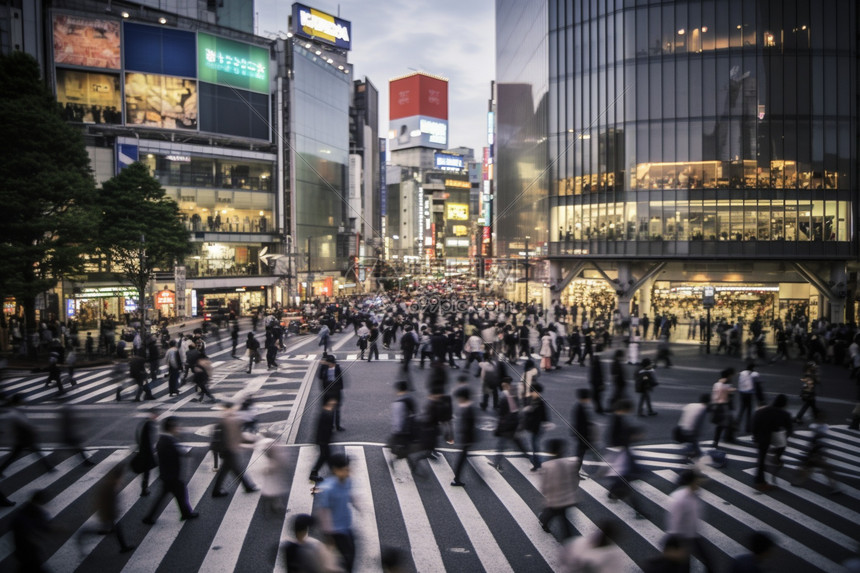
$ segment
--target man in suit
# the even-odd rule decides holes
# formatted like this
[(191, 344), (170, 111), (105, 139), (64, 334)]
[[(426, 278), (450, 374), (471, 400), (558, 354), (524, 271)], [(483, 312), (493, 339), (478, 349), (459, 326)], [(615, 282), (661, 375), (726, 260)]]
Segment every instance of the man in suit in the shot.
[(163, 498), (169, 494), (175, 497), (181, 513), (181, 520), (193, 519), (199, 517), (198, 513), (193, 511), (190, 504), (186, 485), (182, 478), (181, 465), (181, 459), (182, 453), (179, 448), (177, 438), (180, 432), (179, 419), (171, 415), (163, 421), (163, 433), (156, 444), (162, 489), (150, 511), (143, 520), (143, 524), (152, 525), (156, 522), (156, 514)]
[(319, 448), (319, 455), (315, 464), (312, 469), (309, 479), (316, 482), (323, 481), (318, 472), (329, 460), (331, 453), (330, 446), (333, 430), (333, 421), (337, 406), (337, 398), (330, 394), (326, 394), (324, 398), (325, 402), (317, 422), (316, 442)]

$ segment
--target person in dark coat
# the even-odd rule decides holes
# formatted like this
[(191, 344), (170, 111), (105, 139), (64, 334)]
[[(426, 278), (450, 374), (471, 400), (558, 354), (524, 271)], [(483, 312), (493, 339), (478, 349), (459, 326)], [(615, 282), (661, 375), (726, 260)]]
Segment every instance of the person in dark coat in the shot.
[(761, 491), (771, 489), (765, 478), (765, 463), (768, 452), (771, 447), (774, 432), (785, 432), (786, 442), (792, 431), (792, 419), (790, 413), (786, 410), (787, 398), (784, 394), (780, 394), (774, 398), (772, 405), (758, 409), (753, 416), (752, 429), (752, 436), (757, 448), (757, 463), (754, 481), (755, 487)]
[(609, 401), (609, 408), (612, 409), (615, 403), (626, 397), (626, 387), (627, 383), (624, 368), (624, 351), (619, 349), (615, 352), (611, 366), (610, 371), (613, 392)]
[(147, 377), (146, 368), (146, 362), (142, 356), (135, 354), (130, 358), (129, 363), (130, 376), (135, 382), (137, 386), (137, 390), (134, 401), (139, 402), (142, 393), (148, 401), (154, 399)]
[(593, 436), (593, 424), (590, 413), (590, 406), (592, 402), (590, 389), (585, 388), (580, 388), (577, 392), (577, 401), (572, 410), (572, 434), (576, 445), (574, 456), (579, 459), (580, 468), (588, 450), (593, 447), (591, 443)]
[(374, 356), (379, 360), (379, 350), (378, 346), (379, 336), (379, 330), (376, 324), (372, 324), (370, 328), (370, 332), (368, 336), (368, 363), (372, 360)]
[(504, 378), (501, 382), (502, 391), (499, 396), (498, 421), (494, 435), (498, 438), (495, 459), (489, 463), (498, 471), (502, 471), (501, 463), (503, 446), (509, 441), (513, 442), (517, 449), (525, 456), (529, 455), (523, 443), (517, 435), (519, 424), (519, 406), (515, 397), (510, 390), (511, 378)]
[(94, 494), (94, 506), (101, 525), (96, 528), (83, 528), (77, 536), (81, 537), (85, 534), (96, 534), (105, 535), (111, 533), (115, 534), (120, 545), (120, 553), (126, 553), (131, 551), (136, 547), (127, 542), (119, 521), (120, 514), (119, 501), (119, 495), (122, 489), (122, 483), (126, 465), (124, 461), (113, 467), (106, 477), (96, 488)]
[(476, 440), (476, 415), (474, 406), (471, 399), (471, 392), (468, 386), (460, 386), (455, 391), (454, 396), (458, 403), (459, 411), (456, 427), (457, 429), (457, 438), (460, 444), (460, 452), (458, 455), (454, 470), (454, 478), (450, 486), (457, 486), (461, 487), (465, 485), (460, 479), (462, 471), (468, 456), (468, 452), (472, 447)]
[(48, 569), (43, 565), (47, 557), (44, 545), (44, 538), (46, 534), (52, 531), (49, 515), (44, 507), (48, 500), (47, 490), (36, 490), (30, 499), (15, 515), (12, 521), (11, 526), (15, 547), (14, 554), (19, 563), (20, 571), (30, 573), (47, 573)]
[(527, 401), (523, 409), (523, 428), (530, 436), (532, 455), (531, 454), (532, 464), (531, 471), (538, 471), (541, 467), (541, 462), (537, 454), (539, 449), (540, 439), (544, 423), (549, 420), (546, 405), (542, 397), (543, 387), (540, 382), (534, 382), (531, 386), (529, 394), (527, 396)]
[(591, 387), (591, 395), (596, 414), (604, 414), (604, 410), (602, 405), (603, 399), (602, 397), (605, 386), (603, 369), (600, 354), (596, 354), (591, 362), (589, 373), (589, 383)]
[(150, 495), (150, 471), (158, 466), (156, 454), (156, 446), (158, 438), (157, 423), (158, 411), (154, 408), (147, 413), (147, 417), (139, 426), (137, 432), (137, 439), (139, 463), (138, 469), (142, 475), (141, 490), (141, 497)]
[(260, 363), (260, 355), (259, 351), (260, 345), (259, 341), (255, 338), (253, 330), (247, 334), (246, 346), (249, 357), (249, 363), (247, 373), (251, 373), (253, 366), (255, 362)]
[(145, 525), (153, 525), (156, 521), (156, 514), (164, 497), (171, 495), (175, 498), (181, 514), (181, 520), (187, 520), (199, 517), (198, 513), (192, 510), (189, 499), (186, 484), (182, 477), (181, 461), (182, 453), (179, 448), (177, 438), (180, 432), (179, 421), (177, 417), (171, 416), (164, 420), (163, 425), (164, 433), (160, 436), (156, 446), (160, 478), (162, 488), (150, 511), (142, 520)]
[(334, 419), (337, 406), (337, 398), (332, 394), (326, 394), (324, 398), (325, 402), (317, 421), (316, 442), (319, 448), (319, 454), (317, 460), (312, 469), (309, 479), (316, 482), (320, 482), (323, 478), (319, 475), (319, 470), (328, 462), (331, 455), (330, 445), (333, 432)]
[(92, 466), (96, 464), (87, 456), (83, 446), (84, 439), (80, 428), (81, 424), (76, 412), (71, 405), (66, 404), (60, 409), (60, 431), (63, 443), (76, 453), (81, 456), (84, 464), (88, 466)]
[(325, 359), (321, 361), (319, 376), (322, 386), (325, 402), (330, 398), (336, 399), (336, 405), (332, 422), (335, 429), (339, 431), (345, 431), (345, 429), (341, 424), (341, 407), (344, 387), (342, 371), (334, 356), (328, 355)]

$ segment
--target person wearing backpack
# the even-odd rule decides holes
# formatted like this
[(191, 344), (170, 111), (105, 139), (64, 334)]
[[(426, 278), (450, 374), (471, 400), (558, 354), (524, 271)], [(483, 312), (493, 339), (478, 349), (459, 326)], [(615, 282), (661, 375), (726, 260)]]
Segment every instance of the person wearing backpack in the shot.
[(637, 411), (639, 416), (646, 416), (643, 413), (643, 406), (647, 405), (648, 416), (654, 416), (658, 414), (653, 410), (650, 394), (652, 390), (658, 385), (654, 372), (654, 366), (650, 359), (646, 358), (642, 362), (642, 366), (635, 378), (635, 391), (640, 394)]

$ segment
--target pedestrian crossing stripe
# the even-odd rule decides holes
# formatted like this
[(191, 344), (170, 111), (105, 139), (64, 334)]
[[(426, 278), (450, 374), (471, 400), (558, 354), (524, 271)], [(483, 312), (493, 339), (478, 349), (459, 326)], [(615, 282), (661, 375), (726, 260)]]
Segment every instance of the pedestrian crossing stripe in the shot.
[[(389, 543), (380, 536), (379, 521), (392, 519), (390, 504), (383, 515), (373, 503), (373, 487), (380, 479), (389, 481), (397, 498), (395, 506), (406, 526), (409, 553), (418, 571), (438, 571), (446, 569), (445, 552), (452, 541), (446, 538), (442, 546), (439, 533), (449, 528), (436, 519), (442, 510), (456, 514), (466, 537), (454, 542), (470, 551), (487, 571), (513, 571), (511, 549), (499, 540), (496, 525), (500, 521), (517, 528), (536, 551), (533, 571), (558, 570), (560, 545), (553, 536), (542, 531), (534, 508), (525, 500), (540, 491), (539, 474), (529, 471), (530, 461), (520, 456), (505, 457), (502, 474), (489, 465), (489, 455), (470, 455), (467, 472), (461, 476), (466, 488), (451, 488), (453, 454), (441, 455), (439, 461), (419, 462), (422, 475), (414, 476), (402, 460), (389, 464), (367, 464), (381, 446), (348, 444), (344, 449), (351, 461), (353, 487), (360, 504), (354, 518), (358, 550), (355, 570), (374, 570), (378, 565), (381, 547)], [(860, 520), (860, 491), (840, 480), (839, 487), (846, 496), (836, 501), (817, 493), (827, 481), (815, 474), (808, 487), (790, 487), (783, 479), (776, 482), (784, 487), (779, 496), (765, 496), (729, 474), (705, 467), (710, 480), (698, 493), (708, 510), (699, 532), (725, 559), (743, 552), (744, 537), (749, 528), (773, 533), (780, 548), (809, 565), (804, 570), (834, 571), (841, 559), (855, 551), (853, 529)], [(210, 549), (199, 567), (201, 571), (238, 571), (251, 565), (242, 561), (242, 547), (258, 526), (259, 493), (234, 492), (230, 498), (212, 499), (209, 495), (215, 475), (207, 452), (199, 447), (194, 453), (188, 489), (191, 505), (205, 516), (216, 514), (217, 519), (180, 522), (177, 506), (170, 500), (152, 527), (144, 527), (130, 517), (150, 508), (153, 498), (139, 498), (140, 476), (132, 477), (121, 490), (119, 516), (128, 537), (139, 545), (123, 565), (122, 571), (154, 571), (172, 565), (162, 562), (184, 527), (198, 527), (208, 532), (199, 534)], [(567, 512), (567, 519), (580, 534), (591, 534), (599, 528), (591, 513), (598, 505), (629, 526), (635, 539), (619, 542), (625, 552), (624, 571), (636, 571), (643, 558), (657, 553), (663, 539), (668, 495), (682, 469), (663, 468), (634, 483), (637, 494), (659, 511), (645, 511), (646, 519), (634, 520), (634, 509), (623, 502), (609, 503), (606, 486), (594, 478), (580, 482), (581, 502)], [(132, 455), (126, 448), (98, 453), (99, 463), (84, 470), (80, 456), (72, 455), (61, 461), (54, 472), (39, 474), (38, 456), (30, 454), (8, 467), (8, 477), (31, 477), (24, 487), (6, 493), (14, 502), (23, 502), (37, 489), (49, 488), (53, 496), (45, 508), (54, 516), (80, 503), (88, 509), (92, 490), (116, 464)], [(282, 517), (281, 538), (289, 537), (291, 518), (299, 513), (313, 513), (312, 485), (307, 479), (317, 454), (317, 447), (304, 445), (293, 447), (295, 461), (286, 515)], [(87, 558), (77, 553), (77, 536), (92, 523), (94, 516), (88, 513), (68, 530), (74, 535), (56, 547), (47, 564), (54, 570), (73, 570)], [(12, 554), (11, 533), (0, 536), (0, 565)], [(258, 483), (264, 462), (255, 451), (248, 472)], [(116, 551), (115, 540), (84, 547), (88, 552)], [(268, 552), (275, 570), (283, 571), (280, 552)], [(718, 527), (712, 518), (718, 515), (739, 527)], [(488, 513), (488, 497), (508, 514)], [(643, 541), (652, 550), (648, 556), (634, 550)], [(14, 509), (1, 508), (0, 519), (7, 518)], [(392, 462), (389, 451), (383, 449), (386, 461)], [(444, 496), (430, 495), (440, 488)], [(753, 475), (748, 467), (741, 475)]]

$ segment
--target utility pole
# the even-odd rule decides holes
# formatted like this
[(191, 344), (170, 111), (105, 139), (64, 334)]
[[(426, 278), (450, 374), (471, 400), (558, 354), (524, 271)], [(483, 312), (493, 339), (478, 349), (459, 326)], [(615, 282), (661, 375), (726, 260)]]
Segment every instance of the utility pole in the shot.
[(306, 291), (306, 302), (311, 302), (313, 276), (311, 262), (312, 264), (311, 251), (311, 244), (312, 236), (307, 236), (307, 251), (308, 269), (308, 273)]
[(530, 236), (526, 236), (525, 239), (525, 303), (528, 308), (529, 302), (529, 244)]

